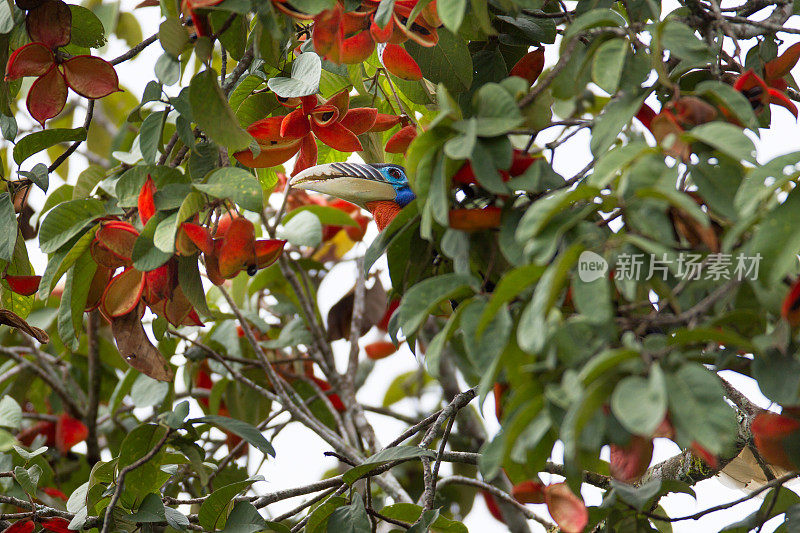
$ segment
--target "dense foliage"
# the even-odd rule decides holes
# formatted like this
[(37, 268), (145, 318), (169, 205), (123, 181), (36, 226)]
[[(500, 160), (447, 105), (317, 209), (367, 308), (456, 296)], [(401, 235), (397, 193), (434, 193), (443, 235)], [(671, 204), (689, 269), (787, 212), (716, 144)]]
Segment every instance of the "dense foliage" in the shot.
[[(671, 531), (671, 523), (705, 515), (668, 517), (658, 500), (715, 475), (746, 451), (761, 465), (762, 483), (763, 506), (729, 531), (759, 530), (770, 517), (785, 516), (782, 530), (795, 530), (800, 520), (800, 498), (783, 487), (800, 464), (799, 233), (800, 152), (760, 161), (752, 140), (780, 114), (797, 116), (798, 89), (790, 72), (800, 57), (800, 44), (782, 38), (800, 33), (784, 25), (796, 13), (791, 0), (754, 0), (723, 6), (716, 0), (686, 0), (674, 9), (655, 0), (144, 0), (130, 13), (117, 1), (1, 0), (0, 5), (0, 129), (4, 138), (0, 208), (0, 501), (9, 531), (124, 530), (327, 531), (461, 531), (479, 492), (495, 518), (517, 533), (543, 527), (565, 531)], [(396, 167), (380, 167), (399, 196), (365, 204), (381, 230), (371, 241), (368, 212), (337, 198), (290, 187), (288, 176), (352, 157), (365, 162), (403, 164), (409, 183)], [(258, 461), (315, 462), (270, 443), (289, 424), (302, 424), (318, 435), (342, 466), (315, 484), (271, 492), (258, 475)], [(394, 378), (381, 407), (369, 406), (361, 389), (371, 372), (391, 373), (402, 344), (418, 355), (424, 368)], [(323, 281), (345, 279), (335, 266), (349, 263), (359, 272), (351, 290), (323, 318), (317, 296)], [(779, 410), (762, 411), (718, 374), (725, 369), (753, 379)], [(654, 438), (671, 438), (684, 452), (652, 465)], [(555, 161), (590, 153), (591, 162), (575, 175), (560, 175)], [(129, 68), (131, 58), (161, 46), (153, 73)], [(372, 422), (390, 416), (408, 427), (402, 435), (377, 435)], [(501, 430), (490, 434), (478, 411), (492, 395)], [(583, 483), (603, 490), (602, 505), (586, 507), (580, 495)], [(157, 32), (143, 39), (140, 13), (160, 13)], [(431, 393), (439, 406), (424, 417), (411, 417), (397, 402), (429, 408)], [(280, 515), (271, 505), (307, 495), (293, 510)], [(129, 50), (114, 59), (106, 52), (109, 39)], [(47, 264), (31, 264), (29, 248), (47, 255)], [(130, 90), (130, 81), (145, 76), (142, 95)], [(564, 476), (565, 482), (542, 483), (543, 472)], [(46, 192), (43, 203), (29, 201), (35, 189)], [(374, 266), (385, 255), (388, 271)]]

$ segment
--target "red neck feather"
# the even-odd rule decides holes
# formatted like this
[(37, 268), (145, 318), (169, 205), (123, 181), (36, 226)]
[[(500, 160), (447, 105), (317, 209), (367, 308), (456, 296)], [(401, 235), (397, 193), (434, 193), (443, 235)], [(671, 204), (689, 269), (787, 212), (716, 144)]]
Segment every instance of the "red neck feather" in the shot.
[(366, 203), (366, 206), (374, 218), (378, 228), (381, 232), (388, 225), (401, 210), (401, 207), (396, 202), (390, 201), (374, 201)]

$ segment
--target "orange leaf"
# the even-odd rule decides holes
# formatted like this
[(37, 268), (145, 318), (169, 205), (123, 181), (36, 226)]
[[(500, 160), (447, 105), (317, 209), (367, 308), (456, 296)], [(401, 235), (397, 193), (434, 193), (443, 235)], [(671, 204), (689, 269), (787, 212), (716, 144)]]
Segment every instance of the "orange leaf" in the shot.
[(312, 122), (312, 130), (318, 139), (330, 147), (343, 152), (352, 152), (364, 150), (361, 143), (354, 133), (338, 123), (333, 123), (324, 127)]
[(63, 110), (67, 97), (67, 86), (60, 71), (54, 63), (47, 72), (35, 80), (28, 93), (26, 100), (26, 106), (31, 116), (43, 127), (46, 120), (55, 117)]
[(286, 240), (274, 239), (263, 239), (255, 241), (255, 263), (256, 269), (264, 268), (275, 262), (280, 256), (286, 243)]
[(71, 33), (72, 19), (71, 12), (67, 4), (60, 0), (48, 0), (29, 11), (26, 17), (26, 28), (31, 40), (35, 42), (41, 42), (46, 46), (51, 49), (67, 45), (71, 39)]
[(691, 444), (691, 447), (693, 454), (699, 457), (712, 469), (716, 469), (718, 465), (718, 459), (704, 447), (694, 440)]
[(364, 347), (367, 357), (372, 360), (378, 360), (389, 356), (397, 351), (397, 347), (392, 342), (386, 341), (378, 341), (369, 344)]
[(691, 154), (690, 148), (688, 144), (680, 139), (680, 135), (684, 132), (683, 128), (678, 124), (675, 117), (670, 111), (663, 110), (651, 120), (651, 130), (657, 142), (661, 145), (668, 137), (672, 138), (670, 147), (664, 147), (665, 153), (671, 156), (684, 161), (688, 159)]
[(761, 455), (768, 461), (787, 470), (793, 470), (797, 468), (793, 460), (789, 457), (783, 444), (783, 440), (792, 435), (800, 428), (800, 421), (784, 415), (768, 412), (761, 412), (754, 417), (751, 427), (756, 447)]
[(191, 223), (186, 222), (181, 225), (181, 228), (192, 243), (205, 254), (209, 254), (213, 253), (214, 247), (214, 243), (208, 230), (206, 227)]
[(307, 116), (305, 114), (301, 109), (296, 109), (288, 114), (282, 119), (280, 127), (280, 136), (288, 138), (298, 138), (310, 133), (310, 128)]
[(40, 76), (46, 73), (54, 64), (54, 57), (52, 51), (40, 42), (33, 42), (16, 49), (8, 61), (4, 80), (9, 81), (28, 76)]
[(154, 200), (154, 194), (156, 191), (156, 187), (149, 173), (138, 197), (138, 211), (140, 219), (143, 225), (146, 225), (149, 219), (155, 214), (156, 210)]
[(523, 504), (528, 503), (540, 504), (545, 502), (545, 495), (544, 491), (545, 487), (541, 482), (532, 480), (527, 480), (516, 485), (512, 488), (511, 495), (518, 501)]
[(26, 276), (18, 276), (6, 275), (5, 278), (13, 292), (25, 296), (30, 296), (38, 291), (41, 276), (30, 275)]
[(394, 115), (389, 114), (377, 113), (375, 121), (375, 124), (371, 127), (369, 131), (376, 132), (381, 132), (389, 130), (401, 122), (401, 117)]
[(544, 48), (540, 47), (526, 54), (514, 65), (509, 73), (510, 76), (517, 76), (526, 79), (532, 85), (540, 75), (544, 67)]
[(509, 388), (508, 384), (496, 382), (493, 387), (493, 393), (495, 404), (495, 413), (498, 423), (501, 419), (503, 414), (503, 398), (506, 392)]
[(765, 80), (771, 84), (772, 80), (780, 79), (789, 74), (791, 70), (797, 63), (800, 58), (800, 42), (794, 44), (784, 51), (781, 55), (765, 64), (764, 68)]
[(120, 91), (118, 77), (114, 68), (111, 64), (101, 58), (89, 55), (81, 55), (70, 58), (63, 63), (64, 76), (67, 83), (75, 92), (84, 97), (92, 99), (102, 98), (114, 92)]
[(299, 172), (316, 164), (317, 161), (318, 151), (317, 145), (313, 135), (309, 134), (301, 139), (300, 149), (293, 170), (293, 174), (297, 174)]
[(75, 445), (85, 440), (88, 435), (88, 428), (80, 421), (66, 414), (62, 414), (59, 418), (56, 425), (56, 431), (55, 435), (56, 445), (61, 454), (66, 454)]
[(588, 512), (582, 499), (574, 494), (566, 483), (555, 483), (544, 488), (545, 498), (549, 513), (564, 533), (578, 533), (582, 532), (588, 523)]

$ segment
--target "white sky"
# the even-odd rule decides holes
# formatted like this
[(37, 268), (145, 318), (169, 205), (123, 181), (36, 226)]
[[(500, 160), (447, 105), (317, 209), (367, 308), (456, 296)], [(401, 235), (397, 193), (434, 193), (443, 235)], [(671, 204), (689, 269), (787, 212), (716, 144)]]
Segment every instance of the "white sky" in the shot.
[[(278, 453), (276, 458), (265, 462), (259, 472), (268, 480), (256, 485), (258, 492), (268, 492), (302, 485), (319, 480), (322, 473), (336, 466), (336, 461), (321, 454), (330, 448), (310, 431), (298, 424), (293, 424), (281, 432), (273, 444)], [(768, 130), (760, 130), (760, 139), (752, 135), (758, 150), (758, 160), (763, 163), (779, 155), (800, 150), (800, 137), (797, 124), (792, 116), (781, 108), (773, 107), (773, 126)], [(388, 384), (398, 375), (418, 368), (418, 362), (405, 346), (397, 353), (379, 362), (359, 394), (359, 399), (368, 405), (380, 405)], [(672, 495), (660, 501), (671, 516), (688, 515), (703, 509), (741, 497), (744, 492), (723, 486), (715, 477), (698, 484), (695, 488), (699, 495), (699, 504), (687, 495)], [(121, 82), (137, 96), (141, 96), (145, 83), (154, 78), (153, 65), (162, 52), (157, 42), (135, 59), (117, 67)], [(732, 509), (708, 515), (698, 521), (672, 524), (676, 533), (715, 531), (750, 514), (761, 504), (761, 499), (755, 499)], [(565, 177), (573, 176), (592, 159), (588, 151), (589, 132), (585, 129), (557, 151), (554, 168)], [(324, 281), (318, 293), (322, 316), (351, 286), (356, 272), (351, 261), (336, 267)], [(481, 497), (477, 497), (472, 512), (465, 521), (470, 531), (490, 532), (504, 531), (505, 527), (490, 516)], [(405, 428), (403, 424), (380, 415), (368, 415), (381, 441), (385, 443), (391, 440)], [(764, 407), (769, 407), (769, 401), (761, 395), (754, 381), (728, 372), (726, 377), (753, 401)], [(143, 35), (147, 37), (158, 31), (158, 9), (148, 8), (134, 12), (143, 27)], [(654, 463), (678, 453), (678, 447), (664, 439), (657, 439)], [(487, 428), (493, 434), (497, 429), (491, 395), (485, 403), (483, 412)], [(268, 515), (275, 516), (296, 506), (301, 500), (296, 498), (268, 506)], [(100, 55), (108, 60), (126, 49), (123, 42), (113, 39)], [(45, 259), (34, 244), (28, 248), (38, 273), (43, 270)], [(598, 504), (601, 498), (599, 490), (588, 487), (582, 492), (587, 504)], [(536, 144), (540, 146), (552, 139), (558, 128), (550, 128), (538, 136)], [(83, 166), (79, 155), (71, 159), (71, 184)], [(558, 57), (558, 48), (554, 45), (546, 47), (547, 66), (554, 64)], [(408, 400), (394, 406), (406, 414), (415, 415), (416, 407)], [(30, 200), (37, 207), (43, 199), (41, 191), (35, 189)], [(122, 0), (122, 9), (130, 11), (139, 0)], [(532, 508), (542, 516), (547, 517), (545, 505), (537, 505)], [(792, 35), (782, 34), (787, 43), (780, 50), (797, 40)], [(52, 174), (50, 191), (62, 183)], [(26, 170), (38, 161), (34, 156), (23, 165)], [(253, 469), (261, 462), (258, 452), (254, 452)], [(741, 44), (745, 51), (755, 44), (755, 39)], [(366, 239), (367, 243), (377, 234), (372, 226)], [(544, 531), (541, 526), (531, 521), (532, 531)], [(372, 333), (362, 341), (362, 345), (375, 339)], [(763, 531), (773, 531), (776, 526), (773, 521)], [(365, 245), (360, 245), (353, 253), (364, 253)], [(797, 16), (788, 25), (798, 27)], [(338, 341), (340, 354), (345, 345), (343, 341)], [(83, 119), (78, 112), (76, 126)], [(443, 465), (443, 475), (448, 472), (448, 466)], [(376, 267), (386, 266), (383, 259)], [(723, 7), (736, 4), (725, 1)], [(664, 7), (664, 13), (673, 9)], [(199, 410), (191, 415), (200, 415)]]

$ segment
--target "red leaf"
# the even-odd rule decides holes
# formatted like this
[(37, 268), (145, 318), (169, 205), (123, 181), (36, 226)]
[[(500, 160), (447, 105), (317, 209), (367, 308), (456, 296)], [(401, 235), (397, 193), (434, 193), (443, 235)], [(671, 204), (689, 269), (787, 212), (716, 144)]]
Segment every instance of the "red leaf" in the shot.
[(217, 256), (220, 274), (223, 278), (230, 279), (234, 277), (245, 267), (255, 263), (255, 233), (253, 223), (243, 217), (237, 217), (232, 220), (220, 246)]
[(43, 529), (55, 532), (56, 533), (73, 533), (68, 527), (70, 522), (62, 518), (50, 518), (52, 519), (44, 520), (41, 524)]
[(767, 91), (769, 98), (769, 102), (783, 107), (790, 111), (797, 120), (798, 117), (798, 112), (797, 108), (791, 100), (782, 92), (773, 88), (769, 88)]
[(713, 469), (716, 469), (718, 465), (718, 461), (716, 457), (712, 454), (704, 447), (695, 441), (694, 440), (691, 444), (692, 453), (697, 456), (701, 458), (707, 465)]
[(794, 282), (782, 305), (781, 314), (789, 323), (792, 327), (796, 327), (800, 322), (800, 278)]
[(613, 444), (610, 445), (610, 472), (613, 477), (624, 482), (629, 483), (636, 481), (644, 474), (648, 467), (652, 458), (653, 450), (653, 444), (651, 439), (636, 435), (632, 435), (630, 440), (627, 446), (621, 446)]
[(131, 312), (135, 309), (141, 298), (144, 289), (145, 279), (142, 273), (131, 266), (110, 280), (103, 294), (100, 309), (104, 316), (111, 318), (123, 316)]
[(365, 346), (364, 349), (368, 358), (372, 360), (378, 360), (389, 356), (397, 351), (397, 347), (392, 342), (386, 341), (376, 341)]
[(169, 262), (157, 268), (144, 274), (145, 280), (145, 285), (144, 294), (145, 300), (149, 303), (154, 303), (160, 300), (171, 297), (174, 285), (173, 280), (175, 279), (170, 267), (173, 264)]
[[(342, 412), (346, 411), (346, 409), (338, 394), (334, 393), (326, 393), (328, 398), (335, 410)], [(326, 381), (322, 379), (316, 377), (312, 375), (310, 378), (320, 389), (321, 391), (326, 392), (331, 389), (331, 385)]]
[(338, 123), (335, 123), (325, 127), (312, 124), (312, 130), (318, 139), (330, 147), (342, 152), (353, 152), (363, 150), (362, 145), (354, 133)]
[[(46, 487), (42, 489), (44, 493), (53, 498), (57, 498), (62, 500), (66, 502), (69, 498), (63, 492), (58, 489), (50, 487)], [(45, 527), (44, 524), (43, 522), (43, 527)]]
[(413, 140), (417, 137), (417, 130), (415, 126), (410, 125), (401, 129), (388, 140), (385, 147), (385, 151), (388, 153), (405, 153)]
[(20, 520), (16, 522), (4, 530), (3, 533), (31, 533), (35, 527), (34, 522), (29, 520), (25, 521)]
[(8, 60), (5, 77), (5, 81), (9, 81), (28, 76), (40, 76), (46, 73), (54, 64), (54, 57), (52, 51), (43, 44), (38, 42), (33, 42), (16, 49)]
[(532, 85), (540, 75), (544, 67), (544, 48), (540, 47), (526, 54), (514, 65), (509, 73), (510, 76), (517, 76), (526, 79)]
[(267, 267), (276, 261), (280, 256), (287, 241), (278, 239), (272, 240), (263, 239), (255, 241), (255, 252), (256, 268), (259, 269)]
[(652, 131), (651, 128), (651, 124), (652, 120), (656, 115), (655, 111), (647, 104), (642, 104), (642, 105), (635, 116), (647, 129)]
[(71, 12), (67, 4), (60, 0), (47, 0), (36, 8), (29, 11), (26, 17), (26, 25), (28, 34), (33, 42), (41, 42), (46, 46), (51, 49), (67, 45), (71, 39), (71, 29), (72, 21)]
[(349, 110), (343, 118), (339, 122), (340, 125), (351, 131), (356, 135), (360, 135), (368, 131), (373, 131), (378, 114), (376, 108), (355, 108)]
[(214, 244), (207, 228), (196, 224), (186, 222), (181, 225), (181, 228), (194, 245), (205, 254), (212, 254), (214, 250)]
[(39, 434), (45, 436), (45, 445), (50, 446), (55, 446), (55, 434), (56, 424), (49, 421), (40, 421), (24, 429), (17, 434), (16, 439), (22, 444), (28, 448)]
[(75, 92), (84, 97), (92, 99), (102, 98), (114, 92), (120, 91), (117, 73), (112, 65), (101, 58), (89, 55), (81, 55), (69, 59), (63, 63), (65, 81)]
[[(134, 244), (139, 235), (138, 231), (132, 224), (121, 221), (107, 221), (102, 224), (101, 228), (97, 231), (95, 239), (96, 242), (122, 260), (130, 260), (132, 253)], [(98, 264), (105, 264), (98, 261), (98, 257), (94, 257)]]
[(13, 292), (25, 296), (30, 296), (38, 291), (41, 276), (30, 275), (28, 276), (18, 276), (6, 275), (5, 278)]
[(493, 393), (495, 404), (495, 415), (499, 423), (501, 421), (503, 414), (503, 401), (505, 394), (509, 388), (508, 384), (496, 382), (493, 387)]
[(418, 64), (402, 46), (395, 44), (387, 44), (381, 56), (381, 61), (388, 71), (401, 79), (411, 81), (417, 81), (421, 80), (423, 76), (420, 68)]
[(388, 324), (395, 310), (399, 307), (400, 300), (396, 298), (390, 301), (383, 316), (376, 326), (382, 331), (386, 332), (388, 329)]
[(511, 494), (515, 499), (521, 503), (533, 503), (538, 504), (545, 503), (545, 495), (544, 491), (545, 487), (540, 481), (528, 480), (515, 485), (512, 489)]
[(471, 232), (497, 228), (501, 225), (501, 220), (502, 212), (501, 208), (494, 206), (489, 206), (482, 209), (452, 209), (449, 213), (449, 224), (451, 228), (464, 231)]
[(310, 116), (313, 122), (312, 127), (315, 125), (321, 127), (327, 127), (339, 120), (339, 111), (336, 106), (324, 104), (316, 107), (310, 114)]
[(369, 131), (376, 132), (381, 132), (386, 131), (392, 128), (401, 122), (401, 117), (394, 115), (379, 113), (377, 113), (375, 122)]
[(485, 503), (490, 514), (497, 520), (505, 524), (506, 523), (503, 517), (499, 507), (493, 495), (489, 492), (485, 490), (482, 490), (481, 493), (485, 501)]
[(532, 156), (521, 150), (514, 149), (512, 157), (512, 163), (508, 170), (508, 175), (515, 177), (524, 173), (533, 163), (536, 159), (536, 157)]
[(347, 64), (357, 64), (365, 61), (371, 55), (375, 45), (372, 37), (368, 31), (363, 31), (353, 36), (343, 40), (339, 54), (339, 62)]
[(48, 72), (36, 79), (30, 89), (26, 101), (27, 108), (31, 116), (43, 127), (46, 120), (55, 117), (63, 110), (67, 97), (67, 86), (60, 71), (54, 63), (48, 71)]
[(309, 134), (302, 139), (298, 156), (293, 169), (293, 174), (296, 174), (315, 165), (317, 161), (318, 151), (317, 145), (313, 135)]
[(282, 119), (280, 127), (280, 136), (288, 138), (298, 138), (308, 134), (310, 132), (310, 128), (307, 116), (305, 114), (301, 109), (297, 109), (288, 114)]
[(544, 490), (546, 502), (549, 513), (564, 533), (578, 533), (582, 532), (588, 523), (588, 512), (581, 498), (575, 495), (566, 483), (559, 483), (546, 486)]
[(795, 462), (789, 457), (783, 444), (783, 440), (796, 432), (800, 427), (800, 421), (784, 415), (768, 412), (761, 412), (754, 417), (751, 427), (756, 447), (761, 455), (769, 462), (789, 470), (796, 470)]
[(280, 133), (283, 117), (271, 117), (257, 121), (246, 129), (257, 141), (262, 151), (255, 158), (249, 149), (234, 153), (234, 157), (243, 165), (253, 168), (265, 168), (275, 166), (286, 161), (296, 154), (300, 148), (302, 138), (283, 138)]
[(88, 428), (80, 421), (66, 414), (62, 414), (59, 418), (56, 427), (56, 432), (55, 436), (57, 449), (64, 455), (75, 445), (85, 440), (88, 435)]
[(154, 193), (157, 191), (156, 186), (149, 174), (139, 194), (137, 203), (139, 216), (142, 223), (144, 226), (156, 212), (154, 200)]
[[(418, 17), (408, 28), (403, 24), (397, 24), (405, 35), (412, 40), (425, 47), (434, 47), (438, 42), (438, 35), (436, 29), (429, 22), (433, 17), (428, 18), (431, 11), (427, 13), (423, 12), (422, 16)], [(408, 19), (414, 6), (406, 6), (396, 2), (395, 7), (395, 17), (399, 16)], [(427, 5), (430, 9), (433, 3)]]

